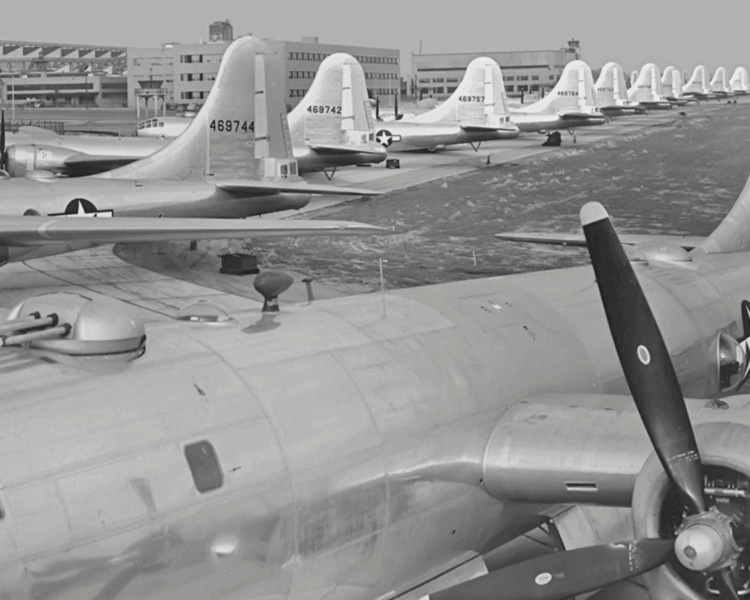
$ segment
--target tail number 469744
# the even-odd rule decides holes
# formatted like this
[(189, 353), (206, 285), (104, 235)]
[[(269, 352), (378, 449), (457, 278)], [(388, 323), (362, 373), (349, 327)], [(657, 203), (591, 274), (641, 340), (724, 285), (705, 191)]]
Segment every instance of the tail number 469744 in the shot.
[(254, 121), (244, 121), (228, 119), (213, 119), (208, 128), (213, 131), (230, 133), (233, 132), (241, 132), (245, 133), (250, 132), (254, 132)]

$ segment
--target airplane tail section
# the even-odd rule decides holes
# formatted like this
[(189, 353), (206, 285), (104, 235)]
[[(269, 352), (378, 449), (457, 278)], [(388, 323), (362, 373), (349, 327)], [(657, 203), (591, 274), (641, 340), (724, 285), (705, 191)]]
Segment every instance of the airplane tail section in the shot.
[(361, 143), (367, 140), (370, 133), (374, 128), (364, 72), (358, 61), (347, 53), (335, 53), (326, 58), (321, 64), (314, 80), (307, 94), (289, 115), (289, 121), (293, 145), (301, 147), (307, 144), (314, 145), (338, 145), (348, 143)]
[(657, 102), (664, 99), (659, 68), (653, 63), (648, 63), (643, 66), (636, 79), (634, 85), (628, 90), (628, 96), (631, 101), (644, 103), (651, 102)]
[(719, 67), (714, 74), (714, 75), (710, 82), (710, 90), (714, 92), (725, 93), (729, 93), (730, 90), (727, 81), (726, 71), (725, 67)]
[(708, 81), (706, 67), (703, 65), (697, 65), (695, 68), (689, 80), (683, 87), (683, 93), (702, 94), (709, 92), (708, 85), (707, 86)]
[(584, 62), (579, 60), (574, 60), (567, 64), (558, 82), (546, 97), (519, 111), (525, 114), (564, 114), (569, 113), (584, 114), (597, 112), (593, 78), (590, 67)]
[(624, 108), (638, 108), (637, 104), (630, 101), (628, 97), (625, 76), (623, 69), (617, 62), (609, 62), (603, 67), (595, 85), (595, 91), (596, 103), (601, 109)]
[(681, 72), (673, 66), (668, 66), (664, 71), (662, 75), (662, 90), (665, 96), (669, 98), (680, 98), (682, 95), (683, 82)]
[(469, 128), (498, 128), (510, 122), (503, 78), (500, 67), (492, 58), (480, 57), (471, 61), (461, 82), (448, 99), (433, 110), (408, 120), (409, 122), (439, 124), (455, 124)]
[(710, 254), (719, 253), (745, 252), (750, 250), (750, 177), (746, 183), (733, 207), (718, 226), (696, 250)]
[[(256, 147), (256, 57), (262, 43), (249, 35), (236, 40), (225, 51), (216, 80), (203, 107), (184, 132), (170, 144), (146, 158), (97, 176), (106, 178), (151, 179), (196, 179), (217, 171), (225, 175), (230, 171), (234, 172), (233, 177), (250, 177)], [(231, 164), (221, 165), (225, 160), (230, 160)]]
[(750, 92), (750, 82), (748, 78), (748, 73), (746, 68), (742, 66), (736, 68), (730, 80), (730, 87), (733, 92)]

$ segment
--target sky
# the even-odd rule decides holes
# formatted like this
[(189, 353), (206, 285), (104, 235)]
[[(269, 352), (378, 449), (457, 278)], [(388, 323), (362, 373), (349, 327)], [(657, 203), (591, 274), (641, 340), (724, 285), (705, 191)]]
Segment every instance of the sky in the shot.
[(654, 62), (662, 69), (671, 64), (688, 71), (702, 63), (711, 71), (725, 65), (730, 75), (736, 66), (750, 67), (750, 3), (746, 0), (713, 0), (701, 3), (669, 0), (516, 0), (512, 2), (500, 0), (375, 0), (364, 2), (357, 0), (231, 0), (186, 1), (132, 0), (116, 2), (100, 0), (37, 0), (33, 2), (13, 2), (0, 23), (0, 40), (155, 47), (165, 42), (192, 43), (207, 39), (209, 23), (229, 18), (237, 35), (249, 33), (265, 38), (294, 41), (306, 36), (318, 36), (321, 42), (400, 49), (403, 74), (411, 73), (411, 53), (423, 53), (549, 50), (564, 47), (571, 37), (581, 41), (581, 58), (595, 69), (612, 60), (620, 63), (626, 71), (640, 68), (645, 62)]

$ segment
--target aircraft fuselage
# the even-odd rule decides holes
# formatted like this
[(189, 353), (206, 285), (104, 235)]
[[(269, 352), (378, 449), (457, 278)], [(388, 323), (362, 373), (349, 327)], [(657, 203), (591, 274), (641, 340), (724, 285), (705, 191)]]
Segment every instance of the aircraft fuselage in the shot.
[(514, 138), (518, 136), (518, 130), (514, 127), (505, 127), (497, 129), (465, 129), (457, 124), (449, 124), (411, 123), (400, 121), (378, 123), (376, 127), (375, 140), (383, 145), (389, 152), (399, 152), (419, 150), (435, 150), (450, 145)]
[[(31, 351), (4, 349), (0, 445), (3, 468), (0, 589), (12, 598), (103, 598), (161, 600), (191, 597), (226, 597), (369, 600), (395, 596), (510, 539), (536, 522), (541, 507), (490, 498), (483, 483), (488, 438), (506, 413), (534, 393), (578, 394), (577, 408), (595, 393), (623, 393), (626, 389), (590, 267), (577, 268), (433, 286), (291, 306), (272, 316), (243, 312), (223, 327), (183, 322), (150, 324), (146, 354), (133, 362), (103, 366), (40, 359)], [(641, 280), (661, 327), (686, 395), (712, 397), (713, 343), (719, 330), (738, 334), (741, 299), (750, 296), (748, 254), (699, 257), (689, 263), (641, 265)], [(622, 461), (636, 470), (649, 449), (640, 423), (618, 425), (617, 438), (635, 440)], [(185, 447), (200, 447), (209, 458), (208, 443), (216, 457), (190, 469)]]

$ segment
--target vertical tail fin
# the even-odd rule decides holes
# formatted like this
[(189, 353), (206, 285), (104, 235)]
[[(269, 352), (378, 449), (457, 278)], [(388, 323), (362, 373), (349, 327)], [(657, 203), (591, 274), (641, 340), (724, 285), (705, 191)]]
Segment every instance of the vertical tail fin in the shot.
[(662, 75), (662, 90), (665, 96), (669, 98), (680, 98), (682, 95), (682, 79), (680, 71), (673, 66), (667, 66)]
[(594, 95), (594, 83), (590, 67), (585, 62), (578, 60), (573, 60), (566, 65), (558, 82), (546, 97), (519, 111), (525, 114), (549, 114), (571, 112), (584, 112), (589, 113), (596, 109), (596, 99)]
[[(196, 179), (216, 171), (218, 160), (231, 156), (234, 167), (243, 170), (233, 176), (249, 176), (246, 170), (255, 157), (256, 127), (255, 102), (255, 84), (256, 56), (260, 43), (252, 37), (246, 36), (236, 40), (226, 50), (214, 85), (202, 109), (183, 133), (170, 144), (148, 157), (125, 166), (96, 176), (104, 178), (177, 179)], [(227, 169), (219, 167), (222, 173)]]
[(695, 251), (699, 251), (707, 253), (725, 253), (750, 251), (750, 177), (746, 183), (733, 207), (718, 226)]
[(695, 66), (695, 68), (689, 80), (683, 87), (683, 93), (695, 93), (702, 94), (709, 93), (706, 67), (702, 65)]
[(604, 65), (595, 85), (596, 104), (601, 107), (608, 106), (617, 106), (627, 99), (627, 92), (625, 82), (624, 72), (621, 66), (615, 62), (609, 62)]
[(750, 91), (750, 83), (748, 80), (748, 73), (745, 67), (739, 65), (735, 70), (730, 81), (730, 86), (733, 92), (746, 92)]
[(507, 98), (501, 69), (493, 59), (486, 57), (480, 57), (471, 61), (461, 82), (446, 101), (434, 109), (418, 116), (408, 119), (409, 122), (438, 124), (438, 123), (495, 127), (508, 122)]
[(725, 67), (719, 67), (714, 74), (714, 75), (710, 82), (710, 88), (712, 92), (729, 93), (730, 91), (727, 81), (726, 72)]
[(641, 69), (635, 82), (628, 92), (629, 99), (636, 102), (651, 102), (660, 101), (664, 99), (659, 68), (653, 63), (646, 63)]
[(368, 98), (364, 72), (358, 61), (347, 53), (336, 53), (327, 57), (321, 64), (310, 88), (305, 96), (289, 115), (289, 122), (294, 146), (303, 147), (307, 142), (340, 144), (351, 140), (360, 138), (362, 133), (369, 133), (374, 127)]

